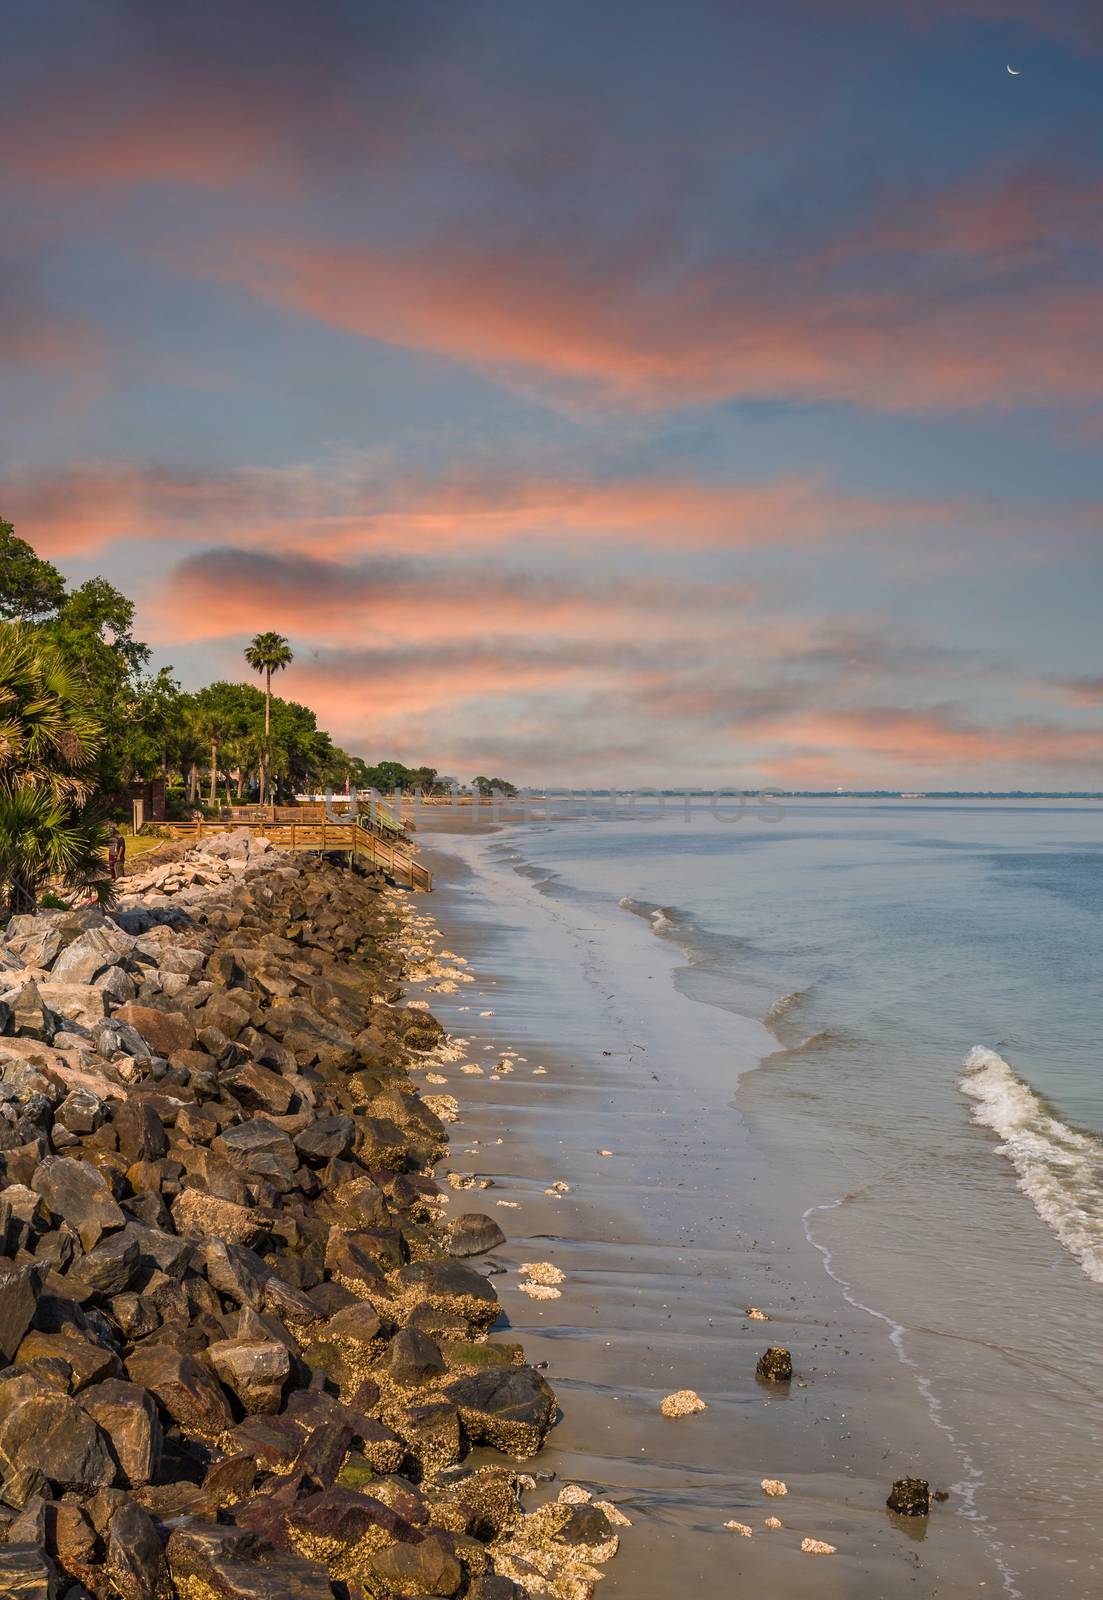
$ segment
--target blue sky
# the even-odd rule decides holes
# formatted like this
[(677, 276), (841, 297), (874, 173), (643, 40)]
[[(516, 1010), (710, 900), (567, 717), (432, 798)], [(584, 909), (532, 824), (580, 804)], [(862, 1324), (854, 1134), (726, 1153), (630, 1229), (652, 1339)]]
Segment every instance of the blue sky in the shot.
[(143, 633), (186, 683), (247, 674), (240, 650), (253, 631), (277, 627), (296, 651), (284, 685), (359, 753), (540, 782), (1091, 788), (1103, 785), (1103, 673), (1098, 650), (1103, 414), (1103, 16), (1095, 7), (1024, 0), (781, 0), (774, 4), (487, 3), (150, 5), (50, 0), (15, 17), (0, 74), (0, 180), (6, 217), (0, 290), (0, 514), (74, 578), (103, 571), (137, 599)]

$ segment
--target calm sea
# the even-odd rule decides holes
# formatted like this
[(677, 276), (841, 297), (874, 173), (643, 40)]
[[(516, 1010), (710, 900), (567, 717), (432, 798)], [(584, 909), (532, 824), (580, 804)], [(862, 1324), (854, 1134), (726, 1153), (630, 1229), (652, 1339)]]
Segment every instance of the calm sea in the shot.
[(672, 980), (685, 998), (767, 1023), (777, 1049), (733, 1078), (732, 1093), (762, 1164), (762, 1190), (802, 1228), (808, 1251), (891, 1348), (905, 1377), (956, 1450), (966, 1513), (991, 1521), (1004, 1545), (1049, 1545), (1058, 1568), (1066, 1545), (1072, 1594), (1095, 1573), (1103, 1516), (1098, 1466), (1103, 1424), (1103, 807), (1089, 802), (860, 802), (841, 799), (787, 804), (779, 821), (762, 821), (752, 805), (739, 823), (721, 822), (704, 806), (654, 819), (528, 824), (468, 846), (523, 874), (594, 938), (615, 939), (619, 918), (641, 918), (677, 955)]

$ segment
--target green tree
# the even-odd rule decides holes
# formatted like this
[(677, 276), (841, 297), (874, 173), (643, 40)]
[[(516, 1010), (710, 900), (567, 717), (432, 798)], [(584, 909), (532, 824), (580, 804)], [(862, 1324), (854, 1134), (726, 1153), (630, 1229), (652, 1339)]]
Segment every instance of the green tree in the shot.
[[(253, 669), (265, 676), (265, 718), (264, 727), (266, 746), (271, 736), (271, 680), (273, 672), (285, 669), (293, 659), (293, 654), (286, 638), (273, 631), (256, 634), (244, 651), (245, 659)], [(261, 768), (260, 789), (260, 803), (264, 804), (266, 800), (266, 768), (268, 760), (267, 747), (265, 752), (266, 762)]]
[(29, 544), (15, 535), (13, 524), (0, 519), (0, 619), (35, 620), (58, 609), (65, 598), (65, 583), (62, 574), (49, 562), (37, 556)]
[(479, 775), (472, 780), (472, 788), (482, 797), (490, 798), (496, 792), (506, 797), (515, 797), (518, 792), (516, 786), (506, 780), (495, 777), (490, 777)]
[(142, 707), (163, 698), (163, 690), (149, 687), (158, 683), (145, 677), (151, 650), (133, 636), (134, 604), (104, 578), (91, 578), (66, 595), (56, 614), (41, 625), (43, 634), (60, 650), (82, 682), (89, 705), (100, 725), (111, 734), (101, 742), (96, 760), (96, 782), (106, 795), (118, 796), (147, 761), (155, 772), (158, 755), (151, 747)]
[(102, 729), (89, 707), (85, 687), (57, 647), (37, 629), (3, 622), (0, 626), (0, 877), (12, 915), (33, 910), (42, 884), (53, 877), (70, 887), (93, 888), (104, 898), (110, 897), (110, 883), (105, 871), (102, 827), (92, 808), (95, 760), (102, 742)]

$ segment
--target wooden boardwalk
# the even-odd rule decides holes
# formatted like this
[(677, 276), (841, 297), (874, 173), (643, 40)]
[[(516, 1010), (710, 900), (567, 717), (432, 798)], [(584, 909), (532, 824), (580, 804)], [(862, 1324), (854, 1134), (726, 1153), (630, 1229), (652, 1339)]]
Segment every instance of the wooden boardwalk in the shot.
[[(432, 873), (416, 861), (408, 842), (403, 839), (401, 845), (382, 835), (364, 819), (335, 822), (323, 819), (319, 821), (243, 821), (228, 826), (248, 827), (251, 832), (269, 839), (275, 848), (293, 851), (338, 852), (359, 857), (379, 869), (391, 880), (409, 888), (428, 892), (432, 891)], [(215, 821), (190, 821), (168, 824), (174, 837), (200, 839), (226, 833), (228, 823)]]

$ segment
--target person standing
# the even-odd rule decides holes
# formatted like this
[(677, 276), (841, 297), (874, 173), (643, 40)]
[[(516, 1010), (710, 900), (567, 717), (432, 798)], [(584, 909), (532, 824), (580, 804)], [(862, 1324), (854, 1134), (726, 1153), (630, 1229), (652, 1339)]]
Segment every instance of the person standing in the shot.
[(125, 840), (118, 830), (117, 826), (113, 824), (109, 831), (107, 855), (110, 876), (113, 882), (123, 873), (125, 862)]

